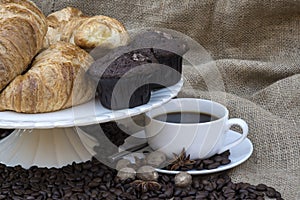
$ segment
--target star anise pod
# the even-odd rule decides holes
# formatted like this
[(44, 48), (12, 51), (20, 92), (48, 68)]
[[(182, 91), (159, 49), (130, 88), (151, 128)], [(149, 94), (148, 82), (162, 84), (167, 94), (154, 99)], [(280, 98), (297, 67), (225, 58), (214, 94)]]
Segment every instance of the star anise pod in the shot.
[(171, 164), (168, 167), (169, 170), (183, 170), (181, 171), (191, 170), (196, 161), (190, 159), (190, 155), (186, 156), (186, 152), (184, 147), (183, 149), (179, 155), (173, 153), (174, 157), (174, 159), (169, 162)]
[(132, 182), (131, 185), (133, 187), (138, 191), (141, 192), (146, 192), (155, 190), (159, 190), (161, 189), (161, 185), (158, 182), (152, 181), (136, 180)]

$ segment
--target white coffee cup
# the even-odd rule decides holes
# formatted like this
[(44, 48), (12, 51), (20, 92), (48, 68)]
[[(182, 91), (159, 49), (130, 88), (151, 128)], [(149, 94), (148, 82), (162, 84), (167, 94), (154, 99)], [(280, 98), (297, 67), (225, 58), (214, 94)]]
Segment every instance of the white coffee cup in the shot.
[[(191, 159), (201, 159), (210, 157), (216, 154), (219, 154), (239, 144), (247, 137), (248, 131), (248, 125), (244, 120), (237, 118), (229, 119), (229, 112), (226, 107), (218, 103), (208, 100), (192, 98), (177, 98), (179, 99), (174, 99), (165, 104), (146, 113), (146, 122), (145, 131), (149, 146), (154, 150), (158, 150), (165, 153), (169, 157), (173, 157), (173, 153), (178, 154), (185, 148), (187, 156), (189, 153)], [(216, 117), (217, 119), (212, 121), (201, 123), (197, 122), (189, 123), (183, 123), (165, 122), (165, 120), (159, 120), (154, 118), (165, 113), (173, 113), (176, 112), (182, 112), (205, 113)], [(231, 126), (236, 125), (242, 127), (242, 132), (241, 137), (229, 144), (224, 145), (225, 138)]]

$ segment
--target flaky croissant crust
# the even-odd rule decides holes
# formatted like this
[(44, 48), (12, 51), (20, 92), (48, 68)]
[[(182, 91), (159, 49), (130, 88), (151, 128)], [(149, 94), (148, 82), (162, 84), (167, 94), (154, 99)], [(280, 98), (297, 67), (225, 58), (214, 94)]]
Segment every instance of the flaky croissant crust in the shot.
[(42, 48), (45, 35), (47, 31), (47, 22), (45, 17), (39, 9), (35, 5), (35, 4), (28, 0), (0, 0), (0, 91), (8, 85), (14, 78), (22, 73), (26, 70), (32, 59)]
[(95, 84), (90, 79), (86, 79), (85, 73), (93, 61), (92, 57), (87, 52), (72, 44), (64, 42), (58, 42), (42, 52), (34, 59), (31, 69), (27, 71), (24, 75), (20, 75), (14, 79), (0, 95), (0, 110), (10, 110), (25, 113), (38, 113), (51, 112), (67, 108), (87, 102), (94, 97), (95, 91)]
[(83, 14), (79, 9), (68, 7), (48, 15), (47, 20), (49, 25), (47, 34), (46, 39), (45, 45), (53, 44), (57, 41), (62, 41), (69, 42), (78, 46), (84, 49), (91, 49), (97, 46), (104, 46), (109, 48), (113, 48), (127, 44), (129, 39), (127, 31), (121, 22), (113, 18), (105, 16), (100, 15), (94, 16), (87, 16)]

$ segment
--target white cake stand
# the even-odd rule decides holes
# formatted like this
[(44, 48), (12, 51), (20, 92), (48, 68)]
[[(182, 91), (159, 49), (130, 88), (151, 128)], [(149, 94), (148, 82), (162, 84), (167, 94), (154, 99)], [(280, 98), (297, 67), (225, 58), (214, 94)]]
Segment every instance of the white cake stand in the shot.
[(32, 166), (45, 167), (49, 168), (53, 167), (58, 168), (74, 162), (78, 163), (90, 160), (95, 153), (93, 147), (98, 144), (97, 140), (82, 130), (74, 127), (101, 123), (123, 119), (146, 112), (167, 102), (178, 94), (184, 82), (180, 80), (176, 85), (153, 92), (152, 92), (150, 100), (147, 104), (130, 109), (126, 109), (115, 111), (109, 110), (103, 107), (98, 101), (94, 100), (78, 106), (60, 111), (40, 114), (24, 114), (12, 112), (0, 112), (0, 128), (11, 129), (16, 129), (7, 137), (0, 141), (0, 163), (10, 166), (20, 165), (24, 168), (29, 168)]

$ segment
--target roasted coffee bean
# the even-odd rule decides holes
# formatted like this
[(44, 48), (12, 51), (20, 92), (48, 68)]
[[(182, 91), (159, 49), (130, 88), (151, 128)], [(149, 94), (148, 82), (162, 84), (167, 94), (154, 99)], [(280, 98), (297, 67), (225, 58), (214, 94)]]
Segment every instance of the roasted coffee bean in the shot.
[(210, 183), (210, 181), (205, 179), (203, 179), (202, 182), (202, 184), (207, 185), (211, 184)]
[(93, 182), (100, 183), (102, 182), (102, 179), (99, 177), (96, 178), (95, 179), (94, 177)]
[(225, 197), (229, 197), (233, 195), (231, 194), (235, 194), (235, 190), (232, 189), (228, 187), (224, 187), (222, 190), (223, 193)]
[(193, 200), (195, 198), (193, 197), (185, 197), (181, 200)]
[(41, 179), (39, 178), (41, 177), (34, 177), (30, 179), (30, 182), (33, 183), (39, 183)]
[(66, 198), (71, 197), (73, 193), (71, 192), (73, 191), (70, 190), (66, 191), (64, 197)]
[(216, 191), (214, 191), (210, 193), (209, 196), (210, 199), (219, 199), (219, 196)]
[(28, 195), (32, 193), (32, 191), (28, 189), (24, 191), (24, 195)]
[(12, 199), (15, 200), (22, 200), (22, 197), (14, 196), (12, 196)]
[(276, 198), (276, 190), (270, 187), (268, 187), (266, 193), (266, 195), (270, 198)]
[[(69, 165), (62, 168), (63, 173), (64, 172), (69, 174), (73, 173), (73, 169), (71, 165)], [(56, 175), (52, 175), (48, 178), (51, 179), (55, 179), (56, 177)]]
[(226, 183), (225, 184), (225, 179), (221, 178), (220, 178), (216, 181), (217, 187), (216, 189), (218, 190), (222, 190), (220, 189), (223, 188)]
[(72, 188), (72, 191), (78, 193), (83, 192), (83, 189), (78, 187), (74, 187), (76, 188)]
[(10, 188), (11, 186), (11, 184), (9, 183), (4, 183), (0, 186), (5, 189), (6, 188)]
[(93, 165), (89, 162), (87, 162), (82, 165), (82, 169), (86, 170), (91, 168), (92, 166)]
[(102, 185), (99, 186), (100, 189), (106, 191), (107, 189), (107, 187), (106, 186), (102, 184)]
[(194, 196), (196, 194), (197, 190), (195, 189), (190, 189), (192, 190), (188, 191), (188, 195), (190, 196)]
[(150, 199), (149, 198), (148, 194), (145, 193), (141, 195), (141, 199), (144, 200)]
[(196, 159), (195, 166), (199, 166), (202, 162), (204, 160), (198, 159), (197, 161)]
[(281, 195), (277, 190), (275, 194), (276, 199), (279, 198), (281, 198)]
[(13, 185), (12, 188), (13, 190), (17, 190), (22, 189), (22, 186), (18, 185)]
[(266, 191), (267, 190), (267, 186), (264, 184), (260, 184), (256, 186), (256, 190), (261, 191)]
[(174, 192), (174, 196), (180, 196), (182, 192), (182, 189), (178, 188), (176, 188)]
[(184, 197), (188, 196), (187, 192), (188, 193), (187, 191), (182, 191), (181, 195), (180, 196), (180, 197)]
[(166, 183), (167, 183), (171, 180), (170, 179), (167, 175), (163, 175), (162, 178), (162, 180)]
[(97, 171), (96, 176), (101, 177), (103, 177), (105, 173), (105, 171), (103, 169), (99, 169), (99, 171)]
[(105, 198), (109, 196), (110, 194), (111, 196), (111, 193), (107, 191), (102, 193), (102, 197)]
[(196, 195), (196, 199), (203, 199), (208, 197), (209, 193), (208, 191), (199, 191), (201, 192), (197, 192)]
[(200, 164), (195, 166), (195, 169), (200, 170), (204, 169), (204, 163), (202, 162), (200, 162)]
[(174, 188), (170, 187), (166, 189), (165, 194), (167, 198), (171, 198), (173, 195), (173, 189)]
[(166, 199), (167, 197), (167, 195), (165, 194), (159, 194), (158, 197), (162, 199)]
[(1, 192), (2, 195), (7, 195), (11, 193), (12, 193), (10, 189), (8, 188), (4, 189), (2, 189)]
[(120, 196), (122, 194), (122, 190), (118, 189), (115, 189), (114, 193), (118, 196)]
[(221, 162), (220, 161), (221, 165), (226, 165), (230, 163), (232, 161), (230, 159), (226, 158), (224, 158)]
[(20, 196), (24, 194), (24, 191), (20, 189), (15, 190), (13, 191), (15, 195), (16, 195)]
[(222, 156), (218, 155), (214, 157), (213, 156), (213, 160), (216, 162), (221, 162), (224, 158)]
[(93, 181), (89, 183), (88, 184), (89, 187), (94, 188), (100, 185), (99, 183)]
[(200, 183), (198, 179), (194, 179), (192, 183), (192, 186), (197, 189), (200, 187)]
[(236, 184), (232, 183), (234, 182), (229, 182), (228, 184), (227, 182), (227, 187), (233, 189), (233, 190), (237, 189), (238, 191), (239, 187), (238, 185), (240, 185), (240, 183)]
[(207, 185), (203, 188), (207, 191), (212, 192), (214, 189), (212, 185), (213, 184), (209, 184)]
[(205, 159), (204, 161), (203, 159), (203, 163), (206, 165), (209, 165), (214, 163), (214, 161), (209, 159)]
[(111, 188), (108, 190), (112, 193), (115, 193), (115, 188)]
[[(31, 196), (37, 197), (41, 195), (39, 192), (33, 192), (32, 191)], [(46, 194), (46, 196), (47, 196), (47, 195)]]

